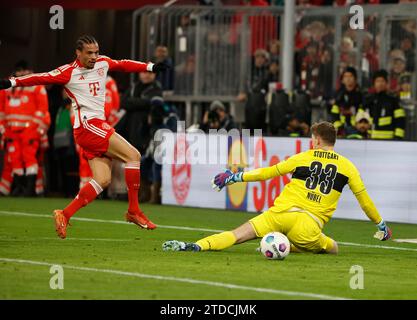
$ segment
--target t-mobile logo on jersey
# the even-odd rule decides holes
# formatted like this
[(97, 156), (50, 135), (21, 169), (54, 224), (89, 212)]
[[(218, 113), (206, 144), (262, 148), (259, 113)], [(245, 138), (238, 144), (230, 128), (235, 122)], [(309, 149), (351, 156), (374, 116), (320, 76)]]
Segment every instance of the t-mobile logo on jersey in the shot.
[(90, 91), (90, 92), (93, 96), (97, 96), (97, 91), (99, 91), (99, 82), (92, 82), (94, 83), (89, 83)]

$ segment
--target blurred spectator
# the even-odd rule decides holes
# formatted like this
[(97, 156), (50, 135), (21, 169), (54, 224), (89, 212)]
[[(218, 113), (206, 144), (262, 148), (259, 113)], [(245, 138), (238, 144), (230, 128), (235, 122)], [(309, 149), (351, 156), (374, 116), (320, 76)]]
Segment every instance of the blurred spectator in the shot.
[(355, 126), (354, 128), (350, 127), (346, 132), (346, 138), (351, 139), (366, 139), (370, 138), (371, 121), (371, 117), (370, 116), (366, 111), (360, 110), (359, 110), (356, 115), (355, 120)]
[(332, 90), (333, 80), (333, 68), (332, 64), (334, 59), (332, 47), (334, 43), (334, 29), (332, 20), (324, 17), (319, 20), (315, 17), (302, 17), (298, 25), (295, 42), (295, 85), (302, 90), (307, 90), (310, 94), (312, 98), (317, 98), (330, 95)]
[(126, 139), (143, 154), (145, 151), (151, 138), (149, 130), (148, 119), (151, 109), (151, 99), (157, 96), (162, 98), (162, 90), (159, 84), (156, 80), (156, 74), (151, 72), (141, 72), (139, 75), (139, 80), (135, 83), (133, 87), (129, 88), (121, 99), (121, 108), (126, 110), (126, 114), (124, 116), (116, 126), (116, 131), (122, 135)]
[(391, 59), (390, 63), (390, 67), (389, 84), (389, 89), (394, 92), (399, 92), (400, 90), (399, 78), (402, 73), (406, 72), (406, 61), (404, 55)]
[(218, 113), (214, 111), (209, 111), (207, 117), (207, 130), (209, 133), (209, 130), (219, 130), (221, 129), (220, 120)]
[(378, 70), (379, 66), (379, 61), (377, 53), (375, 49), (375, 46), (373, 42), (373, 35), (369, 32), (365, 32), (363, 37), (362, 48), (362, 61), (361, 65), (362, 77), (362, 86), (367, 87), (371, 86), (371, 76), (374, 72)]
[(268, 101), (269, 109), (269, 116), (268, 114), (269, 121), (268, 128), (269, 134), (274, 135), (280, 135), (282, 131), (286, 128), (287, 122), (286, 116), (293, 113), (294, 106), (290, 102), (290, 96), (286, 91), (282, 89), (282, 84), (275, 89), (275, 91), (270, 93), (270, 101)]
[(364, 107), (367, 112), (371, 115), (372, 121), (371, 139), (395, 139), (397, 140), (404, 139), (405, 135), (405, 111), (400, 105), (397, 97), (387, 93), (388, 89), (388, 75), (387, 71), (382, 69), (376, 72), (373, 77), (373, 90), (374, 92), (366, 97)]
[(162, 90), (173, 90), (174, 86), (174, 73), (173, 62), (170, 56), (169, 55), (168, 49), (166, 46), (160, 45), (156, 47), (155, 52), (154, 60), (152, 60), (156, 63), (164, 63), (169, 66), (169, 68), (157, 74), (156, 79), (161, 84)]
[(414, 36), (408, 35), (404, 37), (403, 37), (400, 43), (400, 48), (404, 53), (406, 61), (406, 67), (407, 71), (413, 72), (415, 69), (415, 51), (414, 40)]
[(357, 71), (352, 67), (348, 67), (343, 71), (341, 78), (342, 86), (337, 92), (330, 112), (332, 121), (338, 132), (338, 136), (344, 137), (347, 131), (351, 130), (355, 125), (355, 116), (359, 109), (363, 108), (363, 96), (361, 91), (357, 82)]
[(276, 39), (274, 40), (272, 40), (269, 44), (269, 53), (271, 61), (277, 61), (279, 65), (280, 53), (281, 49), (280, 48), (280, 41)]
[(278, 90), (282, 89), (282, 83), (280, 82), (279, 63), (278, 59), (276, 58), (272, 58), (269, 67), (269, 71), (265, 79), (266, 85), (268, 89), (266, 96), (266, 100), (268, 105), (270, 105), (272, 101), (272, 95)]
[(57, 178), (57, 182), (58, 190), (64, 193), (64, 197), (70, 197), (77, 193), (79, 189), (78, 168), (78, 157), (76, 151), (72, 131), (73, 133), (73, 125), (71, 118), (72, 102), (64, 90), (62, 90), (62, 94), (63, 100), (55, 119), (55, 122), (53, 138), (53, 160), (57, 165), (56, 171), (54, 171), (54, 174)]
[(280, 136), (297, 137), (308, 137), (309, 135), (309, 126), (303, 121), (299, 119), (299, 118), (292, 114), (287, 114), (286, 119), (285, 129), (280, 130), (279, 133)]
[(321, 60), (319, 52), (319, 43), (312, 41), (307, 45), (306, 52), (306, 56), (303, 58), (301, 66), (301, 89), (309, 91), (312, 97), (317, 97), (321, 95), (320, 88), (320, 82), (319, 75), (321, 63)]
[(225, 107), (223, 103), (218, 100), (214, 100), (210, 105), (209, 110), (205, 112), (204, 116), (199, 128), (208, 134), (209, 129), (224, 129), (229, 132), (231, 129), (235, 129), (238, 127), (234, 121), (233, 117), (227, 112)]
[(357, 50), (354, 46), (354, 44), (353, 40), (349, 37), (345, 36), (342, 40), (340, 51), (341, 51), (340, 58), (340, 63), (339, 70), (343, 70), (347, 67), (352, 67), (356, 65), (356, 58)]
[(412, 96), (412, 88), (411, 84), (412, 80), (412, 76), (410, 72), (405, 72), (400, 75), (399, 80), (399, 86), (400, 90), (399, 95), (401, 101), (410, 100)]
[(251, 75), (251, 86), (252, 88), (257, 85), (261, 84), (263, 80), (268, 72), (268, 67), (270, 58), (269, 54), (266, 50), (262, 49), (259, 49), (255, 51), (254, 58), (254, 62)]
[(400, 49), (394, 49), (389, 52), (388, 60), (390, 64), (394, 59), (399, 58), (404, 60), (406, 59), (405, 56), (404, 52)]
[(175, 71), (175, 93), (181, 95), (189, 95), (193, 93), (194, 86), (194, 82), (195, 64), (196, 63), (194, 54), (187, 57), (185, 62), (181, 64), (176, 66)]
[(266, 80), (268, 73), (268, 67), (269, 55), (267, 51), (263, 49), (257, 49), (254, 58), (254, 63), (250, 77), (247, 82), (246, 88), (246, 92), (241, 92), (236, 99), (240, 102), (245, 102), (245, 127), (249, 129), (265, 129), (266, 105), (266, 94), (268, 90), (268, 85)]
[(268, 90), (269, 93), (273, 93), (277, 88), (279, 86), (280, 76), (279, 63), (278, 59), (274, 58), (275, 59), (271, 59), (271, 61), (269, 65), (269, 69), (267, 74), (265, 80), (267, 84)]
[(319, 79), (319, 90), (320, 94), (325, 98), (329, 98), (331, 96), (333, 89), (333, 52), (330, 47), (326, 47), (323, 51), (320, 58)]
[[(151, 140), (146, 151), (142, 156), (141, 163), (141, 169), (142, 173), (141, 178), (141, 202), (146, 202), (148, 201), (153, 204), (160, 204), (161, 202), (162, 165), (158, 159), (155, 159), (155, 151), (159, 142), (152, 139)], [(151, 110), (148, 118), (148, 122), (151, 136), (154, 137), (158, 130), (163, 129), (168, 129), (176, 133), (178, 117), (175, 107), (165, 103), (161, 97), (156, 96), (151, 99)]]
[[(2, 101), (0, 101), (0, 113), (2, 114), (0, 121), (1, 132), (7, 140), (7, 147), (5, 159), (9, 157), (9, 161), (10, 166), (4, 166), (2, 174), (4, 180), (4, 176), (13, 177), (13, 183), (11, 186), (11, 196), (37, 196), (36, 190), (38, 189), (39, 193), (43, 193), (43, 161), (44, 153), (48, 147), (47, 132), (50, 125), (50, 116), (48, 106), (48, 101), (46, 89), (42, 84), (30, 87), (14, 87), (7, 90), (3, 93)], [(24, 76), (34, 73), (27, 61), (21, 60), (15, 64), (14, 76)], [(6, 168), (8, 172), (3, 172)]]

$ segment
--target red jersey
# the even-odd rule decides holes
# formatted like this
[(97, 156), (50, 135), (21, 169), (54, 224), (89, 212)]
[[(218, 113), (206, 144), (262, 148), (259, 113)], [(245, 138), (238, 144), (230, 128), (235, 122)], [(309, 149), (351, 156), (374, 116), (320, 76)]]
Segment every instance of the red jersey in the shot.
[(22, 88), (11, 88), (7, 90), (2, 90), (0, 94), (0, 124), (4, 126), (7, 130), (15, 131), (30, 127), (47, 130), (50, 124), (50, 115), (48, 109), (48, 103), (47, 94), (44, 86), (39, 85)]
[(96, 119), (105, 120), (105, 114), (104, 110), (106, 89), (106, 80), (108, 71), (116, 71), (135, 72), (152, 71), (153, 63), (146, 63), (130, 60), (114, 60), (105, 56), (99, 56), (93, 68), (90, 69), (83, 67), (78, 59), (72, 63), (60, 67), (50, 72), (29, 75), (15, 78), (11, 78), (12, 86), (30, 86), (42, 84), (58, 84), (63, 85), (68, 95), (72, 101), (72, 106), (76, 115), (74, 123), (74, 128), (79, 128), (82, 123), (90, 119)]

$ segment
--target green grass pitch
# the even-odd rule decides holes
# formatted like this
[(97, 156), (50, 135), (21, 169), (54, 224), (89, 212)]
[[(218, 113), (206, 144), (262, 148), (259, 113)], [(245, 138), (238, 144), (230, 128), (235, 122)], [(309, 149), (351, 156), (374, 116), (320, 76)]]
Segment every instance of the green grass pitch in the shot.
[[(53, 209), (64, 207), (70, 199), (30, 199), (0, 198), (0, 299), (325, 299), (336, 298), (359, 299), (417, 299), (417, 244), (382, 242), (372, 238), (376, 229), (372, 222), (333, 219), (325, 228), (324, 232), (339, 242), (340, 255), (291, 254), (283, 261), (270, 261), (265, 259), (256, 251), (258, 240), (235, 246), (221, 252), (162, 252), (161, 245), (165, 240), (176, 239), (188, 241), (194, 241), (213, 233), (209, 230), (230, 230), (255, 215), (242, 212), (163, 206), (142, 205), (143, 209), (159, 227), (153, 231), (139, 229), (135, 225), (124, 223), (125, 202), (97, 200), (79, 212), (74, 219), (65, 240), (59, 239), (55, 233), (52, 217)], [(390, 223), (395, 238), (417, 238), (417, 225)], [(51, 277), (50, 268), (52, 264), (62, 265), (64, 272), (64, 290), (52, 290), (49, 285)], [(353, 290), (349, 286), (352, 276), (350, 270), (353, 265), (360, 265), (364, 271), (364, 288)]]

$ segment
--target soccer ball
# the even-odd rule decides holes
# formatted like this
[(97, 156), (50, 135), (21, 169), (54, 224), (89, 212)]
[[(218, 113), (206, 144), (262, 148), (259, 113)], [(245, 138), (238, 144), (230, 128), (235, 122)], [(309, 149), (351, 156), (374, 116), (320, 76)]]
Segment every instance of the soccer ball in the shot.
[(290, 252), (290, 243), (288, 239), (284, 234), (277, 232), (270, 232), (263, 237), (260, 243), (260, 250), (263, 255), (268, 259), (272, 259), (283, 260)]

